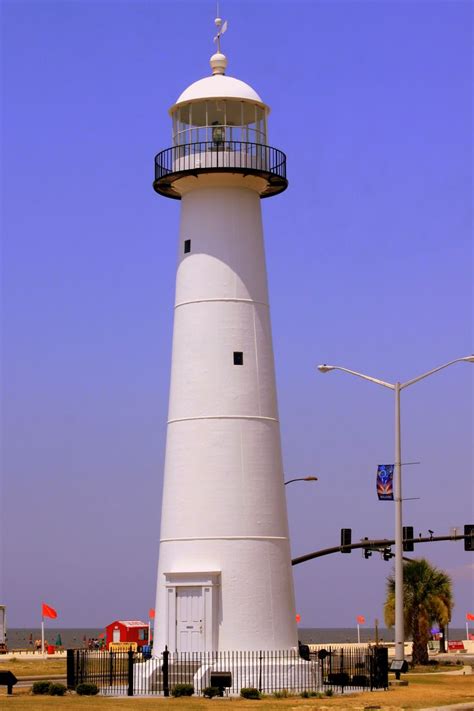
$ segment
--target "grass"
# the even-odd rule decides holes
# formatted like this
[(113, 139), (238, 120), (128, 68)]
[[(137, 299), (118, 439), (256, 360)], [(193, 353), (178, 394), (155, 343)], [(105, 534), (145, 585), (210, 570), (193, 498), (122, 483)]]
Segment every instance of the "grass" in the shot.
[(370, 707), (393, 711), (400, 709), (417, 709), (440, 705), (446, 705), (470, 701), (474, 702), (474, 676), (446, 676), (431, 674), (425, 677), (411, 677), (408, 687), (397, 687), (387, 691), (367, 692), (321, 699), (293, 697), (277, 699), (270, 696), (259, 701), (245, 700), (237, 698), (209, 700), (195, 697), (166, 699), (159, 697), (152, 698), (104, 697), (78, 697), (74, 695), (63, 697), (35, 697), (27, 690), (22, 688), (14, 689), (13, 696), (5, 698), (5, 688), (0, 693), (2, 710), (11, 709), (17, 711), (67, 711), (81, 708), (86, 711), (108, 711), (114, 709), (127, 709), (131, 711), (169, 711), (170, 706), (178, 711), (207, 711), (230, 707), (230, 711), (252, 711), (257, 708), (263, 711), (314, 711), (336, 709), (357, 709), (361, 711)]
[(414, 667), (410, 667), (408, 674), (434, 674), (442, 672), (450, 672), (459, 671), (463, 665), (443, 664), (436, 665), (431, 664), (427, 665), (415, 665)]
[(23, 660), (20, 658), (15, 658), (7, 660), (0, 658), (0, 670), (8, 670), (13, 672), (16, 677), (28, 676), (38, 676), (57, 675), (62, 674), (66, 677), (66, 659), (43, 659)]

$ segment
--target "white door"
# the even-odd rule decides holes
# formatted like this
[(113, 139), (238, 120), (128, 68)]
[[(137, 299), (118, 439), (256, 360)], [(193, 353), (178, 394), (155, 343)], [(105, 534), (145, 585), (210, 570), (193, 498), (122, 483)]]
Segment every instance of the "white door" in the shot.
[(202, 587), (194, 586), (176, 588), (176, 598), (177, 651), (182, 652), (198, 652), (204, 650), (204, 641), (205, 637), (204, 624), (204, 609)]
[(120, 642), (120, 629), (114, 629), (113, 632), (113, 640), (112, 638), (113, 643), (117, 643)]

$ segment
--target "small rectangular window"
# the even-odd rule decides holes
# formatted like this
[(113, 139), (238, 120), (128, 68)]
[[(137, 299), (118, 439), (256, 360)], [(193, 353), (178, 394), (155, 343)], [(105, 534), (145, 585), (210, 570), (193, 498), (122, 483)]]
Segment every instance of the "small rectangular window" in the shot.
[(243, 365), (243, 352), (234, 352), (233, 355), (233, 359), (234, 365)]
[(188, 239), (184, 241), (184, 253), (186, 254), (191, 252), (191, 241), (192, 240)]

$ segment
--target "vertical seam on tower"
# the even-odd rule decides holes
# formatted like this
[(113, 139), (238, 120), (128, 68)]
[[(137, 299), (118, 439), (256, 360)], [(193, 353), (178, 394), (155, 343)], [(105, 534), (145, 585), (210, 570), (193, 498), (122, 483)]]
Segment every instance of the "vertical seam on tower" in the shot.
[(275, 641), (275, 621), (273, 615), (273, 588), (272, 571), (272, 567), (270, 563), (270, 556), (268, 555), (269, 551), (267, 551), (267, 559), (268, 579), (270, 584), (269, 587), (270, 617), (272, 620), (272, 627), (271, 631), (272, 635), (272, 643), (274, 647)]
[[(244, 470), (243, 444), (242, 437), (242, 424), (241, 422), (239, 427), (240, 443), (240, 458), (241, 466), (240, 464), (241, 484), (241, 489), (245, 499), (245, 494), (247, 490), (244, 479), (245, 479)], [(244, 512), (245, 510), (245, 501), (244, 503)]]
[(257, 385), (258, 401), (258, 414), (261, 415), (261, 398), (260, 389), (259, 366), (259, 358), (257, 342), (256, 329), (256, 322), (255, 318), (256, 314), (256, 307), (254, 304), (253, 309), (253, 319), (254, 341), (255, 352), (256, 370)]

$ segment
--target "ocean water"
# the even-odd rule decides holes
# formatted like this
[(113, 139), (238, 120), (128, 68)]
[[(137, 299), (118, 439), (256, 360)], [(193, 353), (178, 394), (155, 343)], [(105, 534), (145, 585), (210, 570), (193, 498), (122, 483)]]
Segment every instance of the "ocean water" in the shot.
[[(95, 628), (63, 628), (45, 625), (45, 639), (51, 644), (55, 644), (59, 633), (63, 648), (85, 648), (89, 639), (98, 639), (100, 634), (104, 633), (105, 629)], [(299, 640), (303, 643), (325, 644), (336, 643), (350, 643), (357, 642), (357, 627), (352, 628), (298, 628)], [(20, 649), (27, 650), (34, 650), (34, 641), (41, 638), (41, 628), (10, 628), (7, 634), (7, 643), (10, 650)], [(375, 628), (361, 625), (360, 630), (361, 642), (373, 642), (375, 638)], [(455, 640), (465, 639), (466, 633), (465, 628), (453, 628), (448, 630), (448, 639)], [(378, 629), (379, 641), (389, 642), (394, 641), (394, 631), (383, 628)]]

